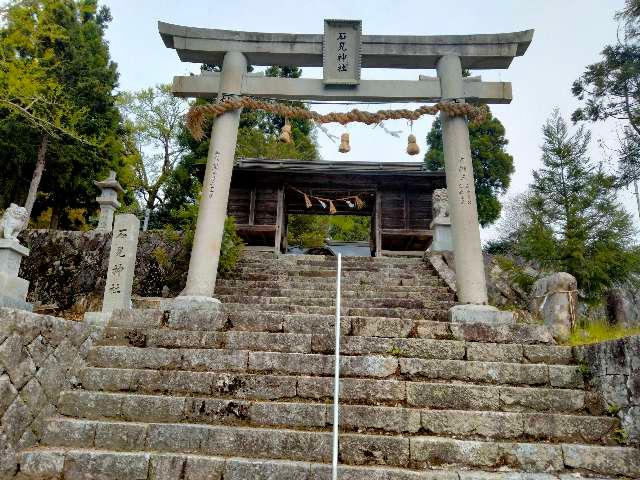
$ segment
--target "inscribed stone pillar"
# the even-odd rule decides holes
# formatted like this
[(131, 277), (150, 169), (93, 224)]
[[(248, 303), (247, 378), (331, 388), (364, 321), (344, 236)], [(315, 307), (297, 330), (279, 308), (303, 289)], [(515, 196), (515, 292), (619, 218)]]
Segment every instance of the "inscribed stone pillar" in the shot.
[[(455, 264), (458, 299), (461, 303), (486, 304), (488, 300), (485, 279), (480, 237), (468, 127), (465, 118), (461, 116), (450, 116), (441, 112), (445, 169), (455, 256)], [(453, 55), (447, 55), (440, 58), (437, 65), (437, 70), (441, 86), (442, 100), (462, 102), (464, 97), (462, 71), (460, 57)]]
[(131, 297), (140, 225), (138, 218), (131, 214), (123, 214), (115, 217), (107, 277), (103, 302), (102, 313), (110, 313), (117, 309), (131, 309)]
[[(232, 173), (240, 115), (240, 110), (226, 112), (215, 119), (213, 125), (195, 235), (191, 255), (186, 287), (174, 304), (176, 308), (195, 307), (218, 308), (220, 302), (212, 298), (214, 291)], [(225, 94), (239, 94), (243, 78), (247, 68), (247, 60), (241, 52), (227, 52), (224, 58), (221, 76), (219, 99)]]
[(112, 231), (115, 210), (120, 207), (120, 203), (118, 201), (118, 193), (124, 192), (124, 190), (116, 179), (116, 174), (114, 171), (110, 171), (109, 177), (102, 181), (97, 181), (93, 183), (101, 189), (101, 195), (95, 199), (100, 205), (100, 218), (96, 230), (101, 231)]

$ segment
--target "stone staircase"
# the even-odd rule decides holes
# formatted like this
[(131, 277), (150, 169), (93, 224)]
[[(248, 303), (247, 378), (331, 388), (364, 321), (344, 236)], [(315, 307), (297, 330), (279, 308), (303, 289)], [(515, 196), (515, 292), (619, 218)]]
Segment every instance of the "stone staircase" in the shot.
[[(252, 252), (244, 257), (231, 277), (219, 280), (216, 293), (223, 302), (227, 314), (214, 319), (200, 311), (171, 315), (158, 309), (137, 310), (115, 317), (102, 343), (94, 347), (81, 379), (82, 388), (61, 393), (57, 416), (48, 420), (43, 437), (44, 445), (21, 453), (21, 474), (24, 478), (185, 480), (330, 480), (331, 445), (335, 258), (312, 256), (288, 256), (277, 258)], [(344, 259), (342, 324), (340, 480), (566, 480), (576, 478), (640, 478), (640, 452), (616, 444), (618, 420), (605, 415), (596, 394), (588, 390), (570, 347), (555, 346), (546, 329), (536, 325), (448, 324), (447, 309), (454, 304), (454, 295), (422, 260), (397, 258), (348, 258)]]

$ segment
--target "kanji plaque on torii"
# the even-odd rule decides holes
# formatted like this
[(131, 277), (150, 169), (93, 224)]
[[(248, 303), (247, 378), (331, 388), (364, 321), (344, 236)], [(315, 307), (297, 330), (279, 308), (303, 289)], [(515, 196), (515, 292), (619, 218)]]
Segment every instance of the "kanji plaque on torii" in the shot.
[(323, 83), (329, 85), (356, 85), (360, 83), (361, 58), (361, 32), (362, 24), (360, 20), (340, 20), (326, 19), (324, 26), (323, 57)]

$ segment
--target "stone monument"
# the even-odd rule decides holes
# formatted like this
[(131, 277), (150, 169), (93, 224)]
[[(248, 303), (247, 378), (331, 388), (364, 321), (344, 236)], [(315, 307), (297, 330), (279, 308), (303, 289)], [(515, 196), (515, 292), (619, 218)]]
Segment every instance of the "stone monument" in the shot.
[(16, 308), (31, 311), (32, 307), (26, 300), (29, 285), (28, 281), (18, 276), (22, 257), (29, 255), (29, 250), (18, 242), (17, 235), (27, 226), (28, 216), (26, 209), (12, 203), (2, 216), (0, 220), (0, 307)]
[(451, 220), (449, 214), (447, 189), (437, 189), (433, 191), (432, 199), (433, 219), (429, 227), (433, 230), (433, 240), (429, 250), (434, 253), (453, 251), (453, 246), (451, 230)]
[(105, 180), (99, 181), (95, 181), (94, 184), (101, 190), (101, 194), (95, 199), (100, 205), (100, 218), (96, 231), (112, 231), (115, 210), (120, 207), (120, 203), (118, 201), (118, 194), (124, 192), (124, 190), (117, 180), (115, 171), (110, 171), (108, 176)]
[(128, 310), (132, 308), (131, 300), (132, 288), (136, 259), (140, 222), (136, 216), (131, 214), (124, 214), (115, 216), (115, 221), (111, 245), (108, 270), (101, 312), (87, 312), (84, 317), (87, 324), (105, 325), (115, 310)]

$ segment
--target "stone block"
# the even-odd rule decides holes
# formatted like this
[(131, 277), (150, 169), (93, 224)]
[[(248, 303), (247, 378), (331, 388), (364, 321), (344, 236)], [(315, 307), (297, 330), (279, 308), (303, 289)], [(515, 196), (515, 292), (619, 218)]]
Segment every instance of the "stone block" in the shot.
[(410, 319), (392, 318), (358, 317), (351, 319), (352, 329), (352, 334), (358, 336), (398, 338), (408, 337), (413, 327), (413, 321)]
[(76, 480), (116, 479), (139, 480), (147, 480), (149, 467), (149, 453), (142, 453), (78, 451), (74, 450), (66, 453), (64, 465), (64, 478), (68, 478)]
[[(248, 359), (248, 351), (237, 351), (206, 349), (192, 349), (190, 350), (182, 350), (179, 352), (182, 359), (181, 368), (187, 370), (225, 371), (241, 371), (247, 369)], [(151, 350), (148, 348), (143, 351)]]
[(534, 314), (539, 315), (551, 330), (554, 337), (559, 340), (568, 338), (572, 326), (577, 308), (577, 280), (567, 272), (558, 272), (538, 280), (533, 284), (529, 309)]
[(90, 421), (82, 420), (52, 419), (46, 424), (42, 440), (44, 445), (60, 447), (90, 448), (94, 446), (94, 442), (96, 431), (96, 423)]
[(150, 309), (121, 309), (113, 311), (108, 324), (110, 327), (131, 328), (161, 328), (164, 320), (164, 314), (162, 310)]
[(619, 425), (618, 419), (607, 417), (596, 417), (577, 415), (568, 415), (547, 413), (543, 414), (535, 413), (523, 414), (524, 424), (524, 433), (529, 437), (537, 441), (547, 441), (583, 443), (607, 443), (611, 434)]
[[(341, 427), (349, 428), (354, 430), (369, 429), (378, 429), (387, 432), (392, 432), (401, 433), (406, 432), (415, 433), (420, 430), (421, 422), (420, 411), (413, 409), (409, 409), (398, 407), (384, 407), (361, 405), (344, 405), (340, 407), (339, 418), (339, 422)], [(328, 411), (327, 424), (333, 424), (332, 412)]]
[(409, 462), (409, 439), (398, 436), (384, 436), (370, 435), (342, 434), (340, 437), (340, 457), (344, 463), (355, 465), (382, 465), (407, 466)]
[(549, 377), (551, 386), (561, 388), (575, 388), (580, 389), (584, 388), (584, 379), (577, 366), (569, 365), (549, 365)]
[(526, 360), (531, 363), (562, 364), (570, 364), (574, 362), (573, 352), (571, 347), (550, 345), (525, 345), (523, 348), (523, 354)]
[(472, 411), (440, 410), (422, 410), (421, 415), (421, 421), (422, 427), (426, 433), (441, 436), (464, 437), (477, 436), (489, 439), (508, 439), (521, 437), (523, 433), (523, 418), (522, 414), (487, 411), (482, 412)]
[[(362, 402), (370, 401), (373, 397), (378, 402), (395, 402), (404, 401), (406, 397), (405, 388), (405, 382), (390, 380), (378, 380), (347, 378), (340, 379), (340, 398), (345, 401)], [(309, 377), (299, 377), (297, 384), (297, 395), (303, 398), (321, 399), (332, 398), (333, 394), (333, 378)]]
[(3, 415), (6, 410), (16, 397), (18, 393), (16, 389), (11, 382), (7, 374), (5, 374), (0, 376), (0, 416)]
[(27, 451), (21, 453), (19, 457), (20, 471), (29, 476), (36, 478), (56, 478), (63, 473), (64, 459), (64, 453), (60, 451)]
[(198, 309), (190, 310), (177, 309), (175, 310), (170, 310), (167, 322), (167, 326), (172, 329), (181, 330), (210, 331), (216, 331), (223, 330), (227, 322), (227, 315), (223, 312), (219, 310)]
[(453, 323), (478, 323), (501, 324), (506, 324), (515, 323), (515, 319), (512, 312), (508, 311), (501, 311), (495, 307), (487, 305), (480, 305), (467, 304), (463, 305), (455, 305), (449, 309), (449, 321)]
[(225, 465), (224, 472), (224, 480), (245, 480), (249, 479), (256, 480), (306, 480), (308, 477), (310, 465), (305, 462), (279, 461), (265, 460), (234, 459), (228, 459)]
[(566, 412), (579, 412), (583, 410), (585, 406), (584, 397), (584, 392), (576, 390), (560, 389), (526, 388), (514, 387), (499, 387), (500, 410), (517, 411), (543, 411)]
[(143, 424), (125, 423), (124, 422), (110, 423), (97, 422), (95, 426), (95, 431), (94, 446), (99, 449), (123, 451), (143, 450), (145, 446), (146, 435), (147, 431), (147, 425)]
[(0, 238), (0, 272), (8, 277), (18, 277), (22, 258), (29, 255), (29, 249), (23, 246), (15, 239), (10, 239)]
[(121, 214), (116, 216), (114, 224), (109, 258), (109, 262), (103, 302), (102, 311), (106, 313), (121, 309), (131, 309), (131, 296), (136, 259), (140, 222), (134, 214)]
[(520, 363), (523, 359), (523, 346), (519, 344), (506, 344), (488, 343), (466, 342), (466, 359), (473, 361), (498, 362), (505, 362)]
[[(327, 406), (322, 404), (292, 403), (251, 403), (248, 408), (248, 417), (252, 423), (263, 425), (294, 427), (324, 427), (327, 423)], [(341, 418), (341, 424), (345, 424)]]
[(1, 417), (1, 423), (9, 445), (17, 447), (19, 441), (23, 434), (29, 426), (33, 419), (33, 415), (29, 410), (20, 397), (17, 396)]
[(524, 443), (509, 443), (466, 441), (435, 437), (411, 437), (411, 459), (422, 465), (455, 464), (475, 468), (487, 468), (508, 467), (512, 469), (528, 471), (549, 471), (556, 472), (564, 469), (562, 452), (560, 446), (556, 445)]
[(640, 451), (634, 448), (616, 447), (607, 447), (563, 444), (562, 449), (564, 457), (564, 463), (569, 468), (582, 469), (601, 474), (608, 475), (616, 475), (634, 478), (640, 477)]
[(265, 333), (267, 332), (235, 332), (231, 331), (225, 333), (226, 344), (225, 347), (230, 350), (248, 350), (280, 352), (287, 353), (311, 353), (311, 335), (299, 334)]
[(150, 459), (149, 472), (149, 480), (172, 480), (180, 478), (187, 480), (221, 480), (224, 471), (225, 463), (225, 459), (214, 457), (204, 457), (189, 455), (153, 454)]
[(407, 402), (410, 406), (435, 408), (440, 409), (444, 408), (462, 410), (499, 410), (500, 400), (498, 387), (488, 386), (478, 386), (459, 384), (419, 383), (407, 382)]

